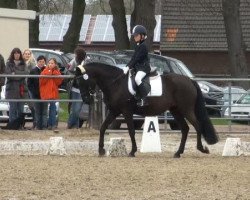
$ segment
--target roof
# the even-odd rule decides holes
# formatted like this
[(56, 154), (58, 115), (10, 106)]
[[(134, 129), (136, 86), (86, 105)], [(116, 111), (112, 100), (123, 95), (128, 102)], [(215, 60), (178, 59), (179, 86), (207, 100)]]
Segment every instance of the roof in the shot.
[[(166, 0), (163, 4), (163, 11), (161, 28), (161, 50), (200, 50), (223, 51), (227, 50), (227, 43), (224, 24), (222, 13), (222, 7), (221, 0)], [(244, 41), (248, 47), (247, 50), (250, 50), (250, 0), (241, 0), (240, 12), (240, 16), (243, 33)]]
[[(40, 32), (39, 37), (39, 41), (63, 41), (63, 37), (66, 33), (68, 29), (70, 20), (71, 20), (71, 15), (40, 15), (40, 19), (39, 30)], [(84, 41), (86, 37), (87, 32), (91, 16), (92, 15), (84, 15), (84, 19), (82, 25), (80, 33), (80, 41)]]
[[(112, 25), (113, 17), (112, 15), (100, 15), (94, 16), (88, 15), (84, 15), (83, 22), (81, 29), (79, 41), (84, 42), (87, 40), (88, 34), (90, 34), (89, 38), (91, 39), (91, 42), (115, 42), (114, 30)], [(40, 32), (39, 37), (39, 41), (63, 41), (63, 36), (65, 35), (68, 28), (71, 17), (71, 15), (40, 15), (40, 21), (39, 28)], [(161, 14), (155, 16), (157, 24), (154, 31), (154, 41), (159, 43), (160, 39)], [(126, 18), (128, 30), (129, 38), (130, 36), (130, 15), (127, 15)]]

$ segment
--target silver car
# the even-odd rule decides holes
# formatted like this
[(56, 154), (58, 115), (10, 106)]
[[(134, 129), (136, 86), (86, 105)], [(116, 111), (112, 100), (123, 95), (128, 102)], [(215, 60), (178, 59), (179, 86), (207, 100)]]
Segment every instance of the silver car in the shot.
[[(8, 122), (9, 118), (9, 103), (4, 101), (0, 101), (0, 122)], [(23, 111), (25, 115), (25, 120), (28, 121), (33, 121), (33, 120), (32, 116), (31, 111), (27, 103), (24, 104), (24, 109)], [(5, 86), (3, 86), (1, 92), (1, 99), (5, 99)], [(56, 102), (57, 118), (57, 122), (58, 120), (59, 108), (59, 102)]]

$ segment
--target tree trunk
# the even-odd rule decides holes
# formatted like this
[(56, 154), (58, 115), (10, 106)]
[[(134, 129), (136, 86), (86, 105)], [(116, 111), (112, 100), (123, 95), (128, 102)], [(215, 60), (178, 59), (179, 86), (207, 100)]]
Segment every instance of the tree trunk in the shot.
[[(154, 33), (155, 25), (156, 27), (155, 12), (155, 0), (134, 0), (134, 10), (131, 16), (131, 25), (130, 23), (131, 32), (135, 25), (143, 25), (147, 29), (147, 33), (148, 37), (146, 41), (147, 44), (150, 51), (152, 49)], [(132, 39), (132, 45), (131, 45), (132, 47), (134, 43)]]
[(126, 20), (126, 16), (125, 12), (124, 1), (122, 0), (109, 0), (110, 8), (111, 6), (111, 11), (113, 16), (113, 20), (112, 25), (114, 29), (115, 37), (115, 46), (117, 50), (129, 49), (129, 45), (130, 45), (128, 36)]
[[(240, 18), (239, 14), (240, 0), (223, 0), (222, 3), (222, 7), (225, 27), (227, 39), (229, 56), (230, 62), (230, 67), (229, 71), (230, 71), (232, 77), (237, 78), (247, 78), (248, 76), (248, 70), (246, 61), (245, 50), (246, 47), (243, 40), (242, 27), (241, 28)], [(237, 82), (233, 84), (235, 84), (239, 85), (247, 89), (249, 88), (249, 83), (247, 82)]]
[(86, 5), (85, 0), (74, 0), (73, 3), (73, 7), (71, 20), (69, 24), (69, 27), (64, 37), (63, 38), (63, 42), (62, 51), (66, 53), (73, 52), (77, 45), (79, 41), (80, 36), (80, 32), (83, 20), (83, 18), (85, 7)]
[(0, 0), (0, 8), (4, 8), (17, 9), (17, 0)]
[(37, 12), (37, 14), (35, 20), (30, 20), (29, 23), (29, 47), (33, 48), (35, 47), (39, 47), (39, 16), (38, 14), (40, 10), (39, 7), (39, 0), (27, 0), (27, 9), (29, 10), (33, 10)]

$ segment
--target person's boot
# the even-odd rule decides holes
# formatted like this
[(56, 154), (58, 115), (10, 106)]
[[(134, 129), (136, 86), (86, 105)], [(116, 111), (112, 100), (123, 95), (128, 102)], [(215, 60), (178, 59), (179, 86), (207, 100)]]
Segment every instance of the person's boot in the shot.
[(145, 89), (143, 84), (140, 84), (138, 87), (139, 95), (140, 93), (140, 98), (138, 102), (137, 101), (137, 105), (141, 107), (149, 105), (148, 104), (148, 103), (146, 99), (147, 93)]

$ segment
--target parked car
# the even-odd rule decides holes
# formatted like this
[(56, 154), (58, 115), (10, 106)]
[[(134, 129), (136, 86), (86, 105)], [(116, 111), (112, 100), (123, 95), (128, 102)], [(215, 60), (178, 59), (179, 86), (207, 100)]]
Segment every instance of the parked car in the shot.
[[(0, 122), (8, 122), (9, 118), (9, 103), (4, 101), (0, 101)], [(27, 103), (25, 103), (24, 106), (25, 121), (33, 121), (32, 114), (31, 116), (31, 111)], [(5, 99), (5, 86), (3, 86), (1, 92), (1, 99)], [(58, 120), (59, 108), (59, 102), (56, 102), (57, 118), (57, 122)]]
[[(246, 93), (247, 93), (247, 91), (241, 87), (233, 86), (230, 87), (232, 88), (226, 87), (224, 87), (223, 90), (224, 95), (223, 96), (224, 104), (222, 108), (222, 114), (220, 115), (224, 116), (226, 110), (229, 106), (230, 105), (234, 104), (240, 97)], [(229, 99), (230, 97), (231, 101)]]
[[(167, 73), (174, 73), (183, 75), (187, 76), (191, 78), (196, 78), (185, 65), (184, 63), (179, 60), (170, 57), (153, 54), (149, 54), (150, 59), (150, 63), (152, 67), (156, 67), (160, 74)], [(197, 81), (201, 89), (207, 105), (210, 105), (207, 109), (210, 115), (215, 115), (220, 116), (221, 112), (221, 105), (223, 105), (223, 89), (211, 83), (204, 81)], [(87, 54), (92, 62), (99, 62), (108, 64), (116, 66), (121, 68), (125, 67), (130, 60), (131, 56), (133, 55), (133, 51), (114, 51), (112, 52), (88, 52)], [(169, 122), (171, 129), (178, 129), (178, 125), (175, 122), (172, 116), (167, 112), (165, 116), (160, 116), (164, 120), (166, 116)], [(122, 116), (115, 120), (112, 124), (114, 128), (119, 128), (123, 120)], [(135, 115), (135, 127), (138, 128), (143, 124), (142, 118)]]
[(247, 93), (243, 94), (234, 104), (233, 103), (230, 110), (229, 106), (225, 111), (224, 116), (230, 118), (232, 118), (232, 121), (235, 121), (250, 122), (250, 90), (248, 90)]

